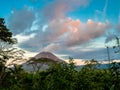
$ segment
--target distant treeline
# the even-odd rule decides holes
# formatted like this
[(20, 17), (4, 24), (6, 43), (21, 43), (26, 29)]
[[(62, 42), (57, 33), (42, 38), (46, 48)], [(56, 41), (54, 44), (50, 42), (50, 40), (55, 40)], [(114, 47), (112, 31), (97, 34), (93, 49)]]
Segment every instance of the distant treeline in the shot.
[(89, 61), (87, 61), (86, 65), (81, 68), (82, 69), (76, 70), (76, 67), (72, 60), (71, 59), (69, 64), (65, 63), (59, 63), (51, 64), (49, 68), (47, 70), (43, 71), (42, 70), (35, 72), (27, 72), (22, 69), (22, 66), (18, 65), (14, 65), (14, 67), (12, 68), (7, 68), (3, 66), (0, 66), (0, 90), (119, 90), (120, 88), (120, 63), (114, 63), (110, 64), (110, 68), (106, 69), (99, 69), (98, 65), (100, 65), (97, 61), (93, 60)]

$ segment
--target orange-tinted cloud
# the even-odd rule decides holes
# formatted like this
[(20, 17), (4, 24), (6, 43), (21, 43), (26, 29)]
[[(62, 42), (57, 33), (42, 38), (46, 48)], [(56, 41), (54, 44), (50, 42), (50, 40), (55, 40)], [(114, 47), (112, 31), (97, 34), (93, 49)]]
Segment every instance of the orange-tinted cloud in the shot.
[(47, 38), (45, 39), (51, 42), (51, 43), (46, 46), (45, 50), (51, 50), (51, 48), (55, 48), (56, 51), (57, 48), (60, 49), (63, 47), (69, 48), (72, 47), (81, 45), (86, 43), (90, 41), (100, 37), (104, 35), (106, 31), (110, 29), (111, 28), (111, 24), (107, 21), (105, 23), (99, 22), (94, 22), (94, 21), (89, 19), (86, 23), (84, 23), (79, 20), (73, 20), (70, 18), (65, 18), (67, 19), (58, 20), (54, 20), (50, 23), (49, 23), (45, 33), (46, 33), (44, 38)]

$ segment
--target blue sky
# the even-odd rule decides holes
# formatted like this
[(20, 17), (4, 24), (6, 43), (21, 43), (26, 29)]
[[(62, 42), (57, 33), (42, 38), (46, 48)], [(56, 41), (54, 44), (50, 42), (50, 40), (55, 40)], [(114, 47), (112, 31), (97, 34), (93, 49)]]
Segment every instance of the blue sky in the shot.
[[(1, 17), (5, 18), (7, 26), (12, 31), (14, 36), (18, 39), (18, 47), (19, 47), (30, 52), (36, 52), (47, 51), (66, 56), (66, 57), (71, 56), (74, 58), (85, 59), (107, 59), (106, 50), (105, 46), (106, 44), (111, 46), (114, 45), (113, 38), (114, 40), (114, 35), (115, 35), (119, 36), (120, 32), (120, 0), (12, 0), (10, 3), (10, 0), (0, 0), (0, 12), (1, 10), (0, 17)], [(119, 57), (115, 55), (114, 54), (113, 59), (119, 58)], [(112, 54), (113, 56), (113, 52), (111, 52)], [(104, 42), (106, 41), (107, 43)]]

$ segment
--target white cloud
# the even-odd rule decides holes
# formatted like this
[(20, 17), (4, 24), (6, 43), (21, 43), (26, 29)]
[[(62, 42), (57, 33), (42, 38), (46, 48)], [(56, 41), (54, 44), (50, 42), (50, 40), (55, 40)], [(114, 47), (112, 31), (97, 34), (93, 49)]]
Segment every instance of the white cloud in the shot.
[(34, 38), (35, 34), (26, 35), (22, 35), (21, 34), (14, 36), (18, 41), (19, 45), (21, 43), (23, 43), (31, 39), (32, 38)]
[(98, 10), (96, 10), (96, 13), (99, 15), (100, 14), (104, 20), (106, 16), (106, 13), (108, 5), (108, 0), (105, 0), (105, 4), (102, 11)]
[(50, 44), (41, 50), (42, 51), (46, 51), (53, 52), (60, 49), (60, 45), (58, 44), (52, 43)]

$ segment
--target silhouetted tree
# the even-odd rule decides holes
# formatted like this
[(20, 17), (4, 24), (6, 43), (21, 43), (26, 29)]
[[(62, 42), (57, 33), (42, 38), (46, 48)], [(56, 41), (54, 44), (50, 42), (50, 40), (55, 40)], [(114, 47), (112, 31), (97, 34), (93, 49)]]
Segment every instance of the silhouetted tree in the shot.
[(3, 87), (6, 80), (6, 76), (7, 78), (8, 72), (7, 74), (8, 68), (6, 66), (7, 60), (13, 59), (12, 60), (14, 61), (22, 59), (21, 55), (22, 56), (23, 55), (23, 51), (22, 50), (18, 50), (15, 48), (13, 48), (13, 44), (17, 43), (17, 40), (16, 39), (12, 37), (12, 31), (11, 33), (7, 27), (6, 28), (5, 22), (3, 18), (0, 18), (0, 85), (3, 85)]
[(12, 44), (16, 43), (16, 39), (12, 38), (12, 31), (11, 33), (7, 27), (6, 28), (5, 22), (3, 18), (0, 18), (0, 39), (5, 42), (9, 42), (7, 43)]

